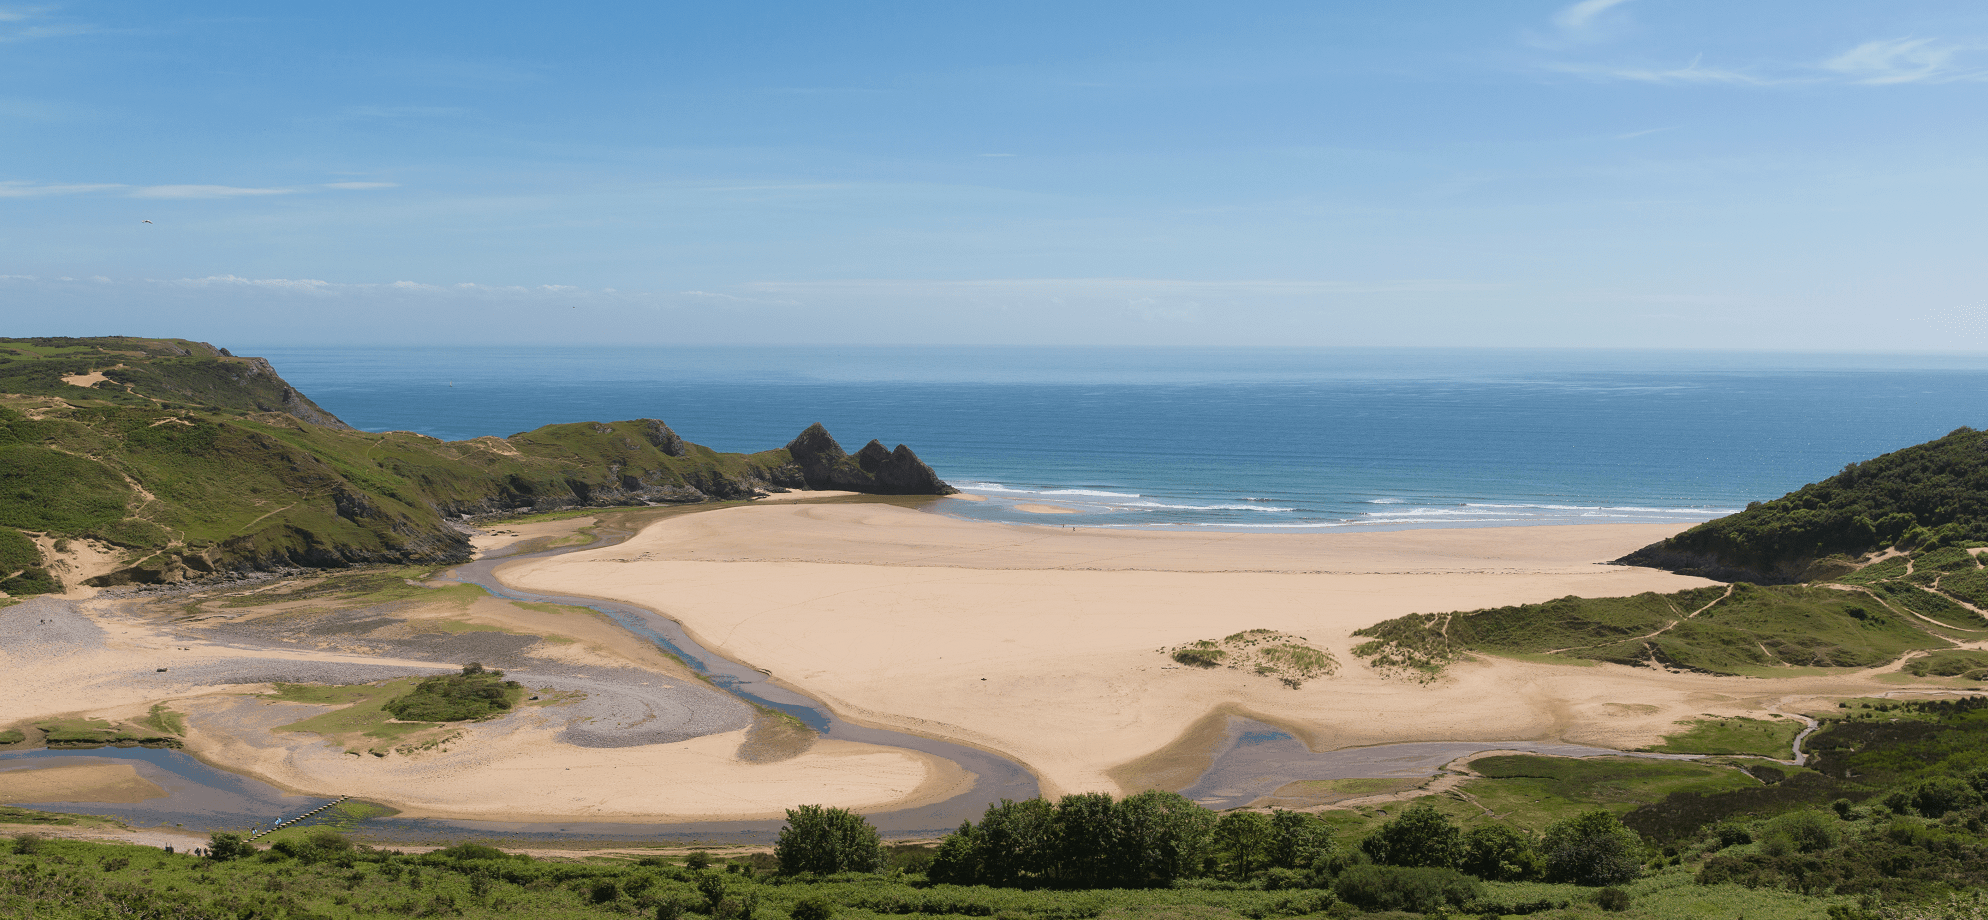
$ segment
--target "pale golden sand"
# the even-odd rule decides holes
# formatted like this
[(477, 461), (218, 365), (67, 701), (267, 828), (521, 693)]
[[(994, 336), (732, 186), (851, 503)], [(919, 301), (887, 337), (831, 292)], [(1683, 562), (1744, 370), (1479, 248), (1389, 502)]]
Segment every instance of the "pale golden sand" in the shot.
[[(1705, 713), (1739, 714), (1873, 687), (1859, 676), (1768, 680), (1669, 674), (1645, 669), (1489, 660), (1464, 664), (1428, 687), (1379, 675), (1351, 655), (1354, 629), (1409, 612), (1462, 610), (1580, 595), (1604, 597), (1709, 585), (1709, 581), (1604, 563), (1677, 530), (1667, 525), (1607, 525), (1303, 535), (1106, 531), (966, 522), (884, 504), (735, 508), (663, 520), (621, 546), (508, 565), (500, 577), (524, 589), (610, 597), (641, 603), (680, 620), (699, 640), (824, 700), (846, 717), (1000, 750), (1036, 770), (1047, 792), (1130, 789), (1192, 776), (1207, 760), (1211, 712), (1243, 713), (1287, 727), (1318, 749), (1425, 740), (1553, 740), (1621, 747), (1654, 742), (1679, 720)], [(1294, 690), (1254, 674), (1176, 667), (1160, 649), (1255, 627), (1294, 633), (1339, 657), (1340, 672)]]
[(130, 764), (77, 764), (42, 763), (24, 766), (0, 765), (0, 803), (81, 802), (129, 804), (167, 796), (166, 792), (155, 783), (139, 775), (136, 767)]

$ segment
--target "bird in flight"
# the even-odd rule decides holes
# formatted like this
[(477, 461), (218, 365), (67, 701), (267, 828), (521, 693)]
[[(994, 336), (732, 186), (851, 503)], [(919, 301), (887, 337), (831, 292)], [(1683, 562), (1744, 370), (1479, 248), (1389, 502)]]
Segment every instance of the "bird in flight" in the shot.
[(143, 220), (142, 222), (146, 224), (151, 224), (154, 223), (150, 220)]

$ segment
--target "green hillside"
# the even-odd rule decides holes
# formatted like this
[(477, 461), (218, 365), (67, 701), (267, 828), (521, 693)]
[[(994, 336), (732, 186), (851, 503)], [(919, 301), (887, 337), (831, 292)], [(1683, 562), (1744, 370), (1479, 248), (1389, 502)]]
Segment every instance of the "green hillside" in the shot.
[(1744, 511), (1706, 523), (1624, 557), (1620, 562), (1729, 581), (1744, 580), (1765, 584), (1806, 582), (1841, 566), (1830, 557), (1857, 557), (1887, 547), (1988, 542), (1988, 433), (1963, 427), (1937, 440), (1846, 466), (1840, 474), (1772, 501), (1753, 503)]
[(1955, 677), (1988, 676), (1988, 654), (1942, 651), (1958, 644), (1987, 640), (1988, 571), (1976, 554), (1962, 548), (1931, 546), (1910, 554), (1892, 555), (1846, 568), (1833, 578), (1806, 585), (1757, 586), (1749, 583), (1613, 598), (1566, 597), (1542, 603), (1461, 612), (1412, 614), (1355, 631), (1366, 640), (1354, 652), (1380, 669), (1428, 679), (1438, 676), (1448, 665), (1473, 653), (1674, 668), (1716, 674), (1762, 676), (1815, 673), (1815, 669), (1861, 669), (1886, 664), (1915, 651), (1936, 650), (1911, 662), (1913, 673)]
[(789, 488), (834, 488), (902, 494), (942, 494), (951, 490), (905, 447), (893, 453), (874, 442), (852, 458), (817, 425), (788, 447), (748, 454), (721, 453), (684, 441), (658, 419), (558, 424), (511, 436), (448, 443), (411, 432), (358, 432), (295, 391), (263, 359), (236, 357), (202, 342), (117, 337), (85, 339), (0, 339), (0, 589), (13, 597), (61, 589), (48, 558), (85, 539), (125, 558), (118, 570), (92, 579), (93, 584), (157, 583), (234, 570), (413, 562), (436, 563), (466, 559), (470, 545), (451, 517), (574, 507), (737, 499)]

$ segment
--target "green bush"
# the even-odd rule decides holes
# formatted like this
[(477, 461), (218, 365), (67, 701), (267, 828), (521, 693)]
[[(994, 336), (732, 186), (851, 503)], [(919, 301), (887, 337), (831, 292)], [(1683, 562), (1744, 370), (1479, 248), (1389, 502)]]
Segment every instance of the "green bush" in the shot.
[(834, 903), (819, 894), (810, 894), (795, 902), (789, 909), (789, 916), (794, 920), (829, 920), (834, 916), (835, 910)]
[(1412, 805), (1398, 816), (1378, 828), (1361, 841), (1361, 849), (1376, 863), (1388, 866), (1454, 868), (1463, 856), (1463, 837), (1456, 825), (1431, 805), (1424, 802)]
[(1540, 847), (1546, 880), (1592, 886), (1620, 885), (1640, 877), (1642, 844), (1637, 834), (1623, 825), (1615, 815), (1603, 809), (1596, 809), (1548, 826)]
[(805, 805), (787, 811), (787, 821), (780, 832), (773, 852), (782, 875), (793, 875), (805, 872), (823, 875), (845, 872), (873, 872), (880, 868), (883, 859), (879, 832), (864, 818), (844, 808), (827, 808), (817, 805)]
[(1461, 870), (1486, 881), (1525, 881), (1538, 878), (1542, 872), (1535, 838), (1531, 833), (1502, 824), (1486, 824), (1473, 829), (1464, 836)]
[(257, 848), (240, 834), (225, 832), (216, 832), (211, 835), (206, 858), (219, 862), (225, 862), (252, 856), (257, 852)]
[(1334, 880), (1332, 891), (1339, 899), (1369, 911), (1404, 911), (1428, 914), (1462, 907), (1480, 897), (1482, 889), (1478, 881), (1450, 868), (1370, 865), (1351, 866)]
[(382, 707), (399, 720), (441, 722), (479, 719), (510, 710), (522, 692), (522, 685), (515, 681), (505, 681), (502, 670), (485, 670), (480, 663), (472, 663), (463, 668), (460, 674), (424, 678), (411, 692), (388, 702)]

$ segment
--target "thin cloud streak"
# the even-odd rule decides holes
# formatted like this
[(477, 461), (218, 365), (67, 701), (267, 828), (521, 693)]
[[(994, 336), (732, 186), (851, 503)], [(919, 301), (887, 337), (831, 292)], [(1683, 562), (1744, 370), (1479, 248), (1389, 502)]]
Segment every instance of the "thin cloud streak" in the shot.
[(1955, 45), (1940, 45), (1929, 39), (1900, 39), (1869, 41), (1825, 62), (1822, 68), (1841, 74), (1854, 82), (1869, 85), (1886, 85), (1925, 82), (1953, 82), (1988, 79), (1988, 70), (1954, 67), (1954, 59), (1964, 52), (1978, 49)]
[(139, 188), (131, 193), (131, 197), (150, 199), (203, 199), (277, 195), (294, 193), (294, 189), (282, 188), (249, 188), (214, 185), (159, 185)]

